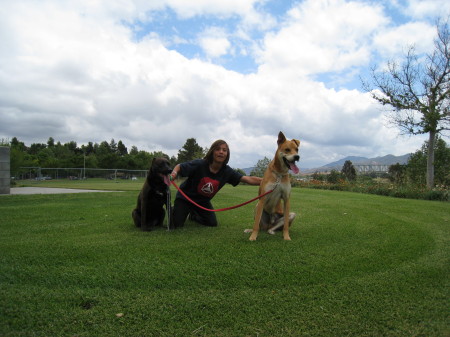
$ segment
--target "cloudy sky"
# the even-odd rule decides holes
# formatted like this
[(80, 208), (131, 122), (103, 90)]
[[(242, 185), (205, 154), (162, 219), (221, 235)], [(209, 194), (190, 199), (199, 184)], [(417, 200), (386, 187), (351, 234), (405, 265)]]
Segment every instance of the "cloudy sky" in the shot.
[(188, 138), (195, 138), (200, 146), (207, 147), (216, 139), (225, 139), (231, 147), (231, 167), (251, 167), (264, 157), (273, 158), (278, 131), (283, 131), (287, 137), (301, 139), (301, 168), (312, 168), (351, 155), (372, 157), (390, 154), (402, 155), (419, 149), (426, 137), (399, 137), (398, 130), (387, 125), (383, 112), (361, 88), (360, 76), (367, 77), (370, 67), (401, 57), (408, 46), (414, 44), (419, 52), (431, 52), (435, 35), (435, 18), (450, 14), (450, 2), (446, 0), (308, 0), (296, 1), (274, 0), (50, 0), (0, 0), (0, 139), (16, 137), (27, 144), (46, 143), (49, 137), (61, 142), (76, 141), (78, 145), (106, 140), (121, 141), (130, 149), (133, 144), (141, 150), (160, 151), (175, 156)]

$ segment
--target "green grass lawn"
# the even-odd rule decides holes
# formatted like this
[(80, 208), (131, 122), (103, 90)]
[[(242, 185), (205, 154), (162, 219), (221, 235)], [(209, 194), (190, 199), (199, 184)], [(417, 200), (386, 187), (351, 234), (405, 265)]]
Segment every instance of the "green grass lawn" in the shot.
[[(353, 193), (293, 188), (291, 206), (298, 215), (291, 230), (292, 242), (283, 241), (281, 233), (273, 236), (261, 232), (256, 242), (250, 242), (242, 229), (251, 227), (254, 204), (218, 214), (219, 227), (211, 228), (189, 223), (183, 228), (168, 232), (164, 228), (144, 233), (134, 227), (130, 215), (142, 182), (134, 184), (108, 182), (124, 193), (90, 193), (55, 195), (22, 195), (0, 196), (0, 336), (446, 336), (450, 335), (449, 311), (450, 267), (450, 203), (400, 199)], [(216, 208), (229, 206), (248, 200), (258, 194), (255, 186), (224, 187), (214, 200)], [(100, 180), (97, 185), (88, 185), (89, 181), (77, 183), (82, 188), (108, 189)], [(60, 188), (56, 181), (44, 183)]]
[(94, 179), (78, 180), (73, 180), (63, 179), (42, 181), (30, 180), (21, 180), (17, 181), (15, 187), (43, 187), (64, 188), (87, 189), (104, 190), (139, 191), (144, 183), (143, 177), (135, 181), (118, 179), (116, 180), (110, 180), (99, 178), (92, 178)]

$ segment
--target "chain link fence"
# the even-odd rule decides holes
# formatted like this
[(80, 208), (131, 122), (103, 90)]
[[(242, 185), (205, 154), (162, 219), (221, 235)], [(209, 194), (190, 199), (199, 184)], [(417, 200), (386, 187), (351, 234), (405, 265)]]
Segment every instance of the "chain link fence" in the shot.
[(20, 170), (11, 174), (13, 180), (44, 180), (63, 179), (78, 180), (92, 178), (101, 178), (113, 180), (120, 179), (130, 179), (145, 178), (148, 170), (137, 170), (115, 169), (82, 168), (52, 168), (30, 167), (20, 167)]

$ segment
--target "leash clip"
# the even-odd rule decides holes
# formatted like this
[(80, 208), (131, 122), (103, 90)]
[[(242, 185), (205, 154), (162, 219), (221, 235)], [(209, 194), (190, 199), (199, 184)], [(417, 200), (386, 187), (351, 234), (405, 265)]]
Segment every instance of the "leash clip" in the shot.
[(284, 174), (280, 174), (272, 170), (272, 173), (275, 175), (276, 179), (273, 189), (274, 190), (281, 184), (281, 180), (283, 176), (288, 175), (288, 173)]

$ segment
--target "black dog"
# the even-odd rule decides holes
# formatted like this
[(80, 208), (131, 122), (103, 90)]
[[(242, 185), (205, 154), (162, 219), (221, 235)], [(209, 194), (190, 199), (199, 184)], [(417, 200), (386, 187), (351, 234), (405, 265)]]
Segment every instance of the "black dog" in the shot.
[(153, 227), (162, 225), (165, 217), (165, 211), (163, 207), (166, 203), (167, 199), (167, 191), (170, 184), (168, 177), (172, 170), (169, 161), (164, 158), (154, 158), (147, 174), (146, 180), (139, 194), (136, 207), (132, 212), (132, 217), (136, 226), (141, 228), (144, 231), (150, 231)]

